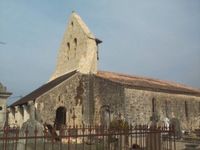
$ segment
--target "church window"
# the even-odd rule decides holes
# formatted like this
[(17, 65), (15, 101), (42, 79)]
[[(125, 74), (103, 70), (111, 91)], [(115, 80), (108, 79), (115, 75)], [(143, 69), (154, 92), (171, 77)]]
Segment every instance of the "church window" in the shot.
[(200, 101), (199, 103), (199, 114), (200, 112)]
[(67, 42), (67, 47), (69, 51), (70, 49), (70, 44), (71, 43)]
[(60, 103), (61, 99), (61, 95), (58, 96), (58, 100)]
[(72, 21), (71, 24), (72, 28), (74, 24)]
[(76, 49), (77, 45), (77, 38), (74, 38), (74, 46)]
[(77, 43), (77, 38), (74, 38), (74, 53), (76, 57), (76, 53)]
[(153, 114), (156, 110), (155, 111), (156, 107), (156, 102), (154, 101), (156, 101), (154, 97), (152, 99), (152, 110)]
[(167, 118), (168, 116), (168, 111), (169, 113), (168, 108), (168, 103), (166, 99), (165, 102), (165, 113)]
[(188, 110), (188, 105), (186, 101), (185, 102), (185, 115), (187, 119), (189, 117)]
[(70, 44), (71, 43), (67, 42), (67, 51), (68, 55), (67, 58), (69, 61), (69, 54), (70, 48)]

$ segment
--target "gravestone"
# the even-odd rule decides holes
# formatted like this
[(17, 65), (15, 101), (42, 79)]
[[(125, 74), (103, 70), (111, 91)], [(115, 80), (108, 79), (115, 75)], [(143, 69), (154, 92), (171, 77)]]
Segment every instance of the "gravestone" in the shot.
[(173, 118), (171, 119), (170, 120), (170, 126), (172, 126), (174, 130), (175, 133), (174, 133), (177, 138), (180, 139), (182, 136), (182, 134), (180, 122), (177, 118)]
[[(19, 135), (20, 137), (24, 137), (28, 136), (28, 137), (32, 136), (30, 137), (39, 136), (43, 136), (44, 134), (44, 129), (43, 124), (42, 124), (37, 120), (35, 116), (36, 116), (35, 113), (35, 108), (34, 103), (30, 103), (29, 105), (30, 109), (30, 117), (27, 121), (23, 123), (21, 128), (20, 131)], [(32, 149), (33, 149), (34, 144), (32, 144), (36, 141), (35, 140), (34, 138), (30, 139), (21, 139), (18, 141), (17, 150), (20, 150), (25, 149), (25, 144), (27, 141), (27, 150)], [(37, 139), (36, 142), (39, 143), (43, 142), (43, 139), (39, 138), (41, 139)], [(37, 146), (36, 144), (36, 148), (37, 150)]]
[(150, 133), (147, 134), (146, 141), (146, 149), (149, 150), (162, 150), (162, 146), (161, 144), (162, 142), (161, 133), (157, 132), (154, 131), (157, 130), (157, 124), (159, 120), (159, 116), (155, 113), (154, 112), (150, 118), (150, 122), (149, 127)]

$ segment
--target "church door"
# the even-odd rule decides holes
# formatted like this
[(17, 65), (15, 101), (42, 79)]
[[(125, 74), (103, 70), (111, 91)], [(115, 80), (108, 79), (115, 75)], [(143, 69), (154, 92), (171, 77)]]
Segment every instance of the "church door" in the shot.
[(66, 125), (66, 108), (64, 107), (61, 107), (57, 108), (56, 112), (55, 125), (56, 129), (59, 130), (62, 126)]

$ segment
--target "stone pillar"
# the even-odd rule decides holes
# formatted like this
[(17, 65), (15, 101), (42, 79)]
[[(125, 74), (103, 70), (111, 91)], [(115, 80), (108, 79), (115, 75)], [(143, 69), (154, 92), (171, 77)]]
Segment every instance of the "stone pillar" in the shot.
[(21, 106), (15, 106), (15, 120), (16, 124), (20, 127), (22, 126), (24, 118), (23, 114), (23, 110)]
[(29, 112), (30, 120), (35, 120), (35, 116), (36, 116), (35, 112), (36, 108), (35, 110), (35, 105), (33, 101), (29, 101), (28, 104), (29, 108)]
[(7, 125), (8, 122), (7, 119), (8, 121), (7, 116), (7, 101), (8, 97), (13, 93), (8, 92), (5, 86), (3, 86), (0, 82), (0, 129)]
[(30, 117), (29, 110), (29, 106), (26, 104), (22, 106), (23, 108), (24, 113), (24, 117), (23, 122), (26, 122)]
[[(0, 128), (3, 128), (5, 124), (6, 120), (6, 107), (4, 103), (5, 102), (1, 103), (0, 104)], [(2, 102), (2, 101), (1, 100), (1, 102)]]
[(14, 108), (10, 108), (12, 107), (8, 108), (8, 124), (10, 127), (14, 127), (13, 126), (15, 123), (15, 112)]

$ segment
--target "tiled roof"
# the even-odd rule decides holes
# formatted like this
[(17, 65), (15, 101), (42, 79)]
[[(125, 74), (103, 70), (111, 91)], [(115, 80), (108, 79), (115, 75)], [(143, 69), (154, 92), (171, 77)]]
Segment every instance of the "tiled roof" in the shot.
[(116, 73), (103, 71), (99, 71), (96, 75), (98, 77), (109, 80), (113, 82), (119, 83), (123, 85), (125, 85), (138, 89), (150, 90), (153, 91), (170, 93), (179, 94), (192, 95), (196, 96), (200, 96), (200, 90), (198, 89), (193, 88), (180, 84), (177, 83), (160, 80), (153, 79), (149, 78), (134, 76), (127, 75)]
[(12, 106), (21, 105), (26, 103), (31, 100), (34, 100), (40, 96), (54, 87), (61, 83), (65, 80), (67, 79), (76, 73), (76, 71), (71, 71), (73, 72), (68, 73), (53, 80), (43, 85), (29, 94), (18, 100), (11, 105), (9, 106)]
[[(172, 82), (142, 77), (137, 76), (133, 76), (122, 74), (110, 72), (103, 71), (99, 71), (96, 75), (97, 77), (111, 81), (119, 84), (128, 86), (132, 88), (146, 90), (154, 91), (158, 92), (162, 92), (178, 94), (191, 95), (196, 96), (200, 96), (200, 90), (198, 89), (193, 88), (180, 84)], [(73, 71), (69, 73), (59, 77), (43, 85), (29, 94), (18, 100), (11, 105), (9, 106), (12, 106), (21, 105), (26, 103), (31, 100), (34, 100), (43, 94), (51, 89), (64, 81), (76, 73), (76, 71)]]

